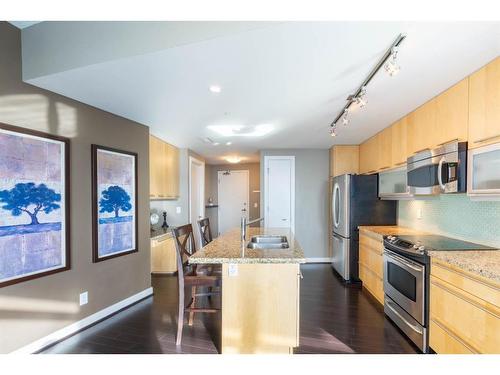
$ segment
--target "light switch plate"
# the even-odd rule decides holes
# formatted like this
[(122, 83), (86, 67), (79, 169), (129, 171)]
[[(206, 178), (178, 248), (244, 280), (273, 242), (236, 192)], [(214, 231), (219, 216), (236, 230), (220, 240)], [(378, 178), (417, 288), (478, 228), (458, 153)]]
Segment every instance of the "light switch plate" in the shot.
[(228, 276), (233, 277), (238, 276), (238, 265), (236, 264), (229, 264), (228, 267)]
[(79, 297), (79, 302), (80, 306), (84, 305), (88, 303), (88, 292), (86, 291), (82, 293), (81, 293)]
[(417, 219), (422, 219), (422, 213), (423, 215), (422, 211), (422, 208), (418, 208), (417, 211)]
[(176, 208), (176, 213), (179, 214), (181, 213), (181, 208), (182, 207), (178, 206)]

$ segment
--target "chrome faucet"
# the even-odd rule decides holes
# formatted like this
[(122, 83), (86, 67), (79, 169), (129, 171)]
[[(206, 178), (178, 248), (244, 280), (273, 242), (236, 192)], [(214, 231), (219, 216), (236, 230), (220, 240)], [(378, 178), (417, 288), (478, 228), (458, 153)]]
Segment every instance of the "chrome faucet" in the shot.
[(260, 218), (252, 220), (248, 222), (246, 216), (242, 216), (240, 225), (241, 227), (241, 241), (245, 241), (246, 240), (247, 226), (248, 226), (257, 222), (263, 221), (264, 219), (265, 218)]

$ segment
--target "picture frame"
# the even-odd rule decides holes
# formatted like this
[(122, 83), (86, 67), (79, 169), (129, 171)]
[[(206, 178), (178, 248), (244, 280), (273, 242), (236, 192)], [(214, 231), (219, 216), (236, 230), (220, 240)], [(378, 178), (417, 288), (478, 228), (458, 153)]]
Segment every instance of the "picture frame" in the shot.
[(70, 228), (70, 142), (69, 138), (11, 125), (0, 123), (0, 288), (38, 278), (69, 270), (71, 266)]
[(138, 214), (137, 210), (138, 204), (138, 182), (137, 178), (138, 172), (138, 153), (92, 144), (91, 148), (92, 154), (92, 216), (93, 242), (92, 259), (95, 263), (138, 252)]

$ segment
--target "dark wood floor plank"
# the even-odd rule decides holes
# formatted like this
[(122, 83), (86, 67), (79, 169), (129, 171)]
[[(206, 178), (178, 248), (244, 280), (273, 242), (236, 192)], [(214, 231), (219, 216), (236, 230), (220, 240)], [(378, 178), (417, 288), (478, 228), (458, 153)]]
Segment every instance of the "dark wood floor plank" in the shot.
[[(301, 287), (301, 328), (300, 347), (295, 350), (296, 354), (403, 353), (416, 353), (418, 349), (384, 316), (383, 309), (378, 302), (358, 285), (345, 285), (337, 278), (328, 264), (310, 264), (301, 267), (304, 277)], [(217, 354), (216, 333), (220, 326), (220, 316), (204, 314), (204, 318), (196, 314), (193, 327), (186, 325), (184, 329), (182, 346), (176, 348), (175, 339), (177, 324), (177, 281), (175, 277), (161, 276), (152, 278), (154, 296), (142, 301), (115, 315), (47, 349), (43, 353), (150, 354)]]

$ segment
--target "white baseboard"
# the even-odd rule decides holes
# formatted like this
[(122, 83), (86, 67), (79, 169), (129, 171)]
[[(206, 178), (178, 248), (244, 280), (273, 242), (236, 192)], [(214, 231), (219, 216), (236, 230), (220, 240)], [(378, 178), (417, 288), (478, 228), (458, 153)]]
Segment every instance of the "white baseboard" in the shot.
[(332, 262), (332, 258), (324, 258), (318, 257), (315, 257), (311, 258), (306, 258), (306, 263), (330, 263)]
[(13, 354), (30, 354), (35, 353), (50, 345), (55, 343), (67, 337), (72, 335), (81, 330), (136, 302), (153, 294), (153, 288), (151, 287), (140, 292), (97, 312), (83, 319), (71, 324), (48, 335), (10, 353)]

